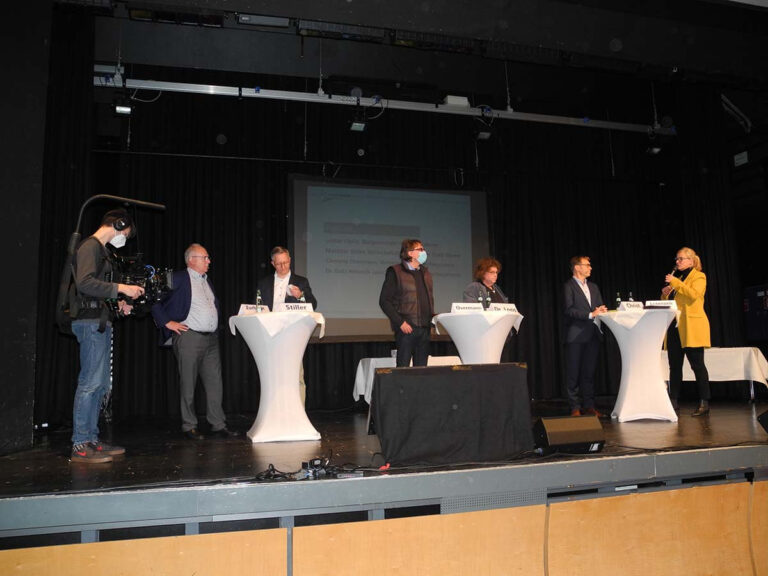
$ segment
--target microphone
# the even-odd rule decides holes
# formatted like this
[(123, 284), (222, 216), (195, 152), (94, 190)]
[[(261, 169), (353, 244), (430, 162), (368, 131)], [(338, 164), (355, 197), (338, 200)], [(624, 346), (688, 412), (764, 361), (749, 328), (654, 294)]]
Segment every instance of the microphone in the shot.
[[(676, 265), (670, 273), (668, 274), (673, 275), (674, 275), (674, 274), (677, 270), (677, 269)], [(669, 284), (668, 282), (667, 285)]]

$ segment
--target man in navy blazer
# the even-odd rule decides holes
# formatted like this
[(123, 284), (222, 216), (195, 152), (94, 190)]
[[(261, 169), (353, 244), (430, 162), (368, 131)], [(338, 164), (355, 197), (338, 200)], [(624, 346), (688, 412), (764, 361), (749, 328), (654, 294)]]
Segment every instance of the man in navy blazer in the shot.
[(587, 282), (587, 278), (591, 275), (592, 267), (588, 256), (576, 256), (570, 259), (570, 266), (573, 276), (564, 284), (564, 330), (566, 365), (566, 379), (569, 402), (572, 416), (589, 415), (603, 416), (594, 407), (594, 377), (601, 338), (601, 334), (594, 321), (595, 317), (607, 311), (597, 284)]
[(312, 304), (313, 309), (317, 310), (317, 301), (312, 292), (308, 279), (302, 276), (292, 273), (290, 266), (291, 262), (290, 252), (282, 246), (275, 246), (271, 252), (271, 262), (276, 274), (262, 277), (258, 283), (258, 292), (254, 302), (261, 296), (262, 303), (269, 307), (270, 311), (274, 311), (274, 305), (278, 303), (293, 303), (304, 302)]
[[(308, 279), (302, 276), (292, 273), (290, 266), (291, 262), (290, 252), (282, 246), (275, 246), (271, 252), (271, 263), (276, 272), (272, 275), (268, 275), (260, 279), (257, 286), (258, 292), (253, 301), (257, 303), (260, 296), (261, 303), (269, 307), (270, 311), (274, 311), (275, 304), (282, 303), (296, 303), (303, 302), (310, 303), (315, 311), (317, 307), (317, 301), (312, 292)], [(306, 386), (304, 380), (304, 373), (302, 364), (299, 379), (301, 401), (304, 403), (306, 398)]]
[(213, 285), (207, 273), (211, 260), (205, 248), (199, 244), (193, 243), (186, 249), (184, 256), (187, 269), (174, 272), (172, 278), (172, 291), (165, 295), (161, 301), (152, 307), (151, 312), (156, 324), (163, 332), (163, 345), (172, 344), (180, 375), (180, 391), (182, 430), (187, 437), (194, 440), (201, 440), (205, 437), (199, 432), (194, 402), (194, 394), (198, 375), (203, 383), (206, 396), (206, 416), (214, 436), (225, 437), (238, 435), (227, 429), (222, 404), (223, 388), (218, 336), (220, 306), (213, 289)]

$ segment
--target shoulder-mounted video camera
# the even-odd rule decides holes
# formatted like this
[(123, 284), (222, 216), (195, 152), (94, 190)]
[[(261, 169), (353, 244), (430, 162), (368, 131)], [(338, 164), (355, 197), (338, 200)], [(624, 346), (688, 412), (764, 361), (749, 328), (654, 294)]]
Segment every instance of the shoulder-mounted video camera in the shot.
[(144, 294), (136, 299), (131, 299), (121, 293), (117, 299), (111, 299), (106, 302), (113, 311), (118, 311), (118, 300), (124, 300), (133, 306), (133, 315), (141, 315), (147, 313), (152, 306), (161, 300), (163, 296), (172, 290), (172, 269), (156, 267), (152, 265), (143, 263), (143, 254), (139, 253), (133, 256), (119, 256), (113, 252), (110, 258), (112, 265), (112, 271), (105, 280), (110, 282), (140, 286), (144, 288)]

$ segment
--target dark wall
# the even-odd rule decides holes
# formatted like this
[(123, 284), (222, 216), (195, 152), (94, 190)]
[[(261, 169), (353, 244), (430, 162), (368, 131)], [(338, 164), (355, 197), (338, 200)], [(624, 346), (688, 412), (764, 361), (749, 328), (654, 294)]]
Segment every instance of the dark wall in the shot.
[(5, 259), (4, 273), (3, 306), (8, 312), (0, 330), (0, 339), (3, 343), (1, 377), (3, 392), (0, 396), (0, 454), (31, 446), (34, 383), (37, 306), (37, 286), (40, 216), (49, 42), (50, 8), (33, 3), (17, 6), (13, 18), (4, 18), (0, 28), (0, 69), (4, 70), (5, 82), (0, 108), (3, 136), (0, 140), (0, 180), (6, 205), (0, 213), (0, 231)]

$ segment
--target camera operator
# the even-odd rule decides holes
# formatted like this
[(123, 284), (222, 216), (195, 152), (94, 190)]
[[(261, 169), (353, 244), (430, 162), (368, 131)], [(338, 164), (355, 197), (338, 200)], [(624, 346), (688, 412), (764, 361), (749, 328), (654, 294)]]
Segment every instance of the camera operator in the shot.
[[(72, 322), (72, 328), (80, 347), (80, 370), (73, 408), (73, 427), (71, 460), (75, 462), (94, 463), (110, 462), (113, 456), (124, 454), (124, 448), (109, 445), (99, 441), (98, 421), (101, 402), (110, 387), (110, 351), (112, 331), (112, 314), (104, 299), (116, 299), (120, 293), (132, 299), (139, 298), (144, 292), (144, 287), (109, 282), (104, 279), (111, 277), (112, 269), (107, 243), (119, 249), (125, 245), (127, 239), (135, 234), (136, 229), (132, 219), (125, 210), (119, 209), (107, 212), (102, 219), (100, 227), (95, 233), (81, 242), (73, 258), (73, 274), (75, 279), (77, 316)], [(123, 300), (119, 300), (117, 314), (121, 316), (130, 314), (132, 306)]]

